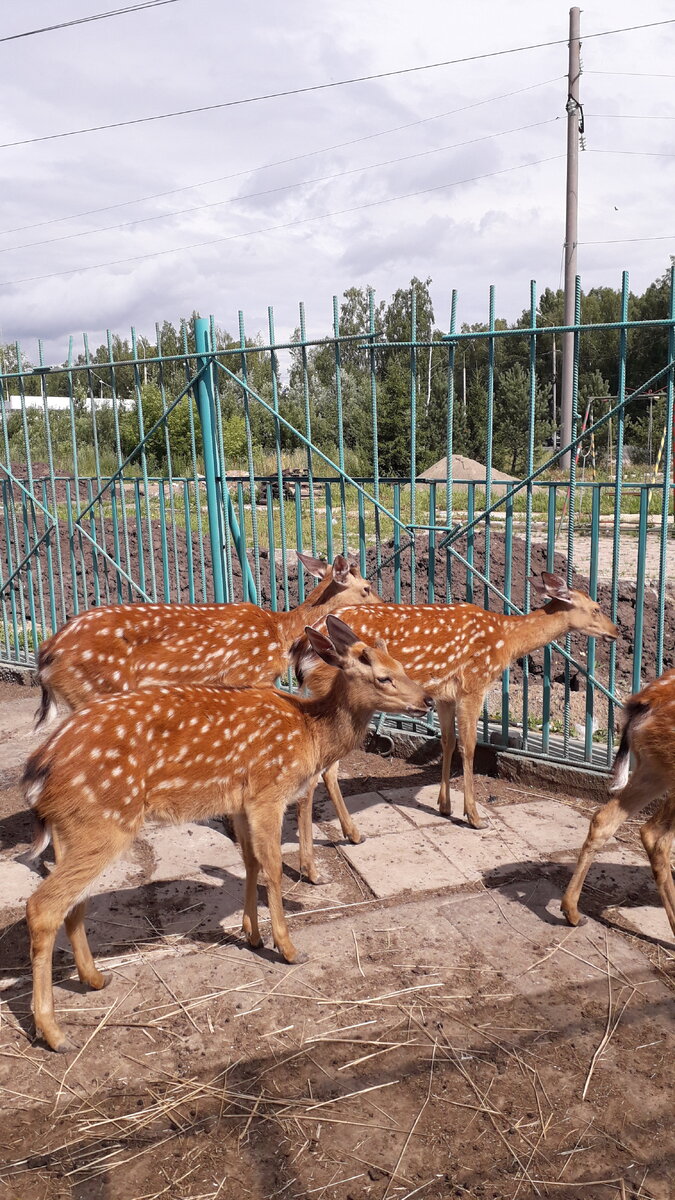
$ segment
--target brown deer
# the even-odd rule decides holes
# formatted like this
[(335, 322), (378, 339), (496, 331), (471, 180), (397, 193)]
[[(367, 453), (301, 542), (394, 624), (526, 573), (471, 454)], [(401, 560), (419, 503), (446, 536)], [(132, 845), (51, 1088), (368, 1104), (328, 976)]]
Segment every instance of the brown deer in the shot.
[(282, 912), (280, 831), (286, 805), (307, 791), (327, 764), (359, 744), (375, 711), (425, 714), (434, 702), (408, 678), (380, 640), (375, 647), (364, 643), (339, 618), (327, 617), (327, 636), (308, 627), (307, 639), (330, 675), (320, 699), (289, 695), (272, 688), (232, 688), (200, 685), (160, 686), (94, 702), (69, 717), (29, 759), (22, 782), (37, 825), (32, 851), (38, 855), (52, 838), (57, 866), (30, 898), (26, 907), (34, 978), (33, 1007), (36, 1029), (55, 1051), (67, 1048), (54, 1014), (51, 971), (54, 939), (64, 920), (80, 980), (97, 990), (107, 982), (94, 963), (84, 928), (85, 897), (99, 873), (132, 843), (147, 819), (176, 823), (227, 813), (232, 818), (246, 867), (243, 928), (251, 946), (261, 945), (257, 914), (257, 878), (260, 867), (265, 873), (274, 943), (288, 963), (299, 960)]
[[(438, 801), (441, 814), (451, 816), (450, 784), (451, 762), (456, 743), (455, 714), (463, 762), (464, 812), (471, 827), (479, 829), (482, 824), (474, 798), (473, 758), (477, 739), (477, 723), (487, 691), (513, 661), (573, 631), (596, 637), (616, 638), (617, 628), (601, 611), (599, 604), (583, 592), (571, 590), (560, 577), (543, 571), (541, 578), (531, 580), (536, 591), (549, 602), (526, 615), (504, 615), (469, 604), (373, 605), (359, 609), (340, 609), (340, 614), (364, 639), (384, 638), (411, 678), (417, 680), (436, 701), (443, 751), (442, 776)], [(311, 881), (317, 876), (311, 848), (311, 798), (297, 807), (301, 840), (301, 869)], [(324, 781), (342, 822), (349, 815), (340, 793), (336, 761), (324, 774)], [(303, 637), (299, 639), (297, 658), (301, 673), (311, 689), (312, 655), (302, 656)]]
[[(289, 647), (306, 626), (337, 608), (375, 602), (378, 598), (356, 567), (340, 554), (329, 564), (299, 552), (297, 557), (307, 571), (322, 580), (301, 605), (289, 611), (271, 612), (250, 603), (228, 604), (129, 604), (93, 608), (73, 618), (41, 646), (38, 657), (38, 679), (43, 693), (36, 719), (36, 730), (57, 711), (58, 701), (75, 711), (95, 698), (159, 684), (190, 683), (242, 686), (270, 685), (287, 671)], [(344, 805), (343, 835), (357, 844), (362, 838)]]
[[(613, 766), (613, 780), (609, 789), (616, 794), (594, 814), (572, 878), (561, 901), (561, 908), (570, 924), (576, 927), (581, 921), (578, 904), (585, 878), (594, 856), (627, 818), (637, 813), (647, 804), (660, 796), (664, 797), (653, 816), (641, 827), (640, 833), (671, 928), (675, 935), (675, 890), (671, 868), (671, 848), (675, 827), (675, 671), (670, 670), (628, 700), (624, 710), (626, 719), (618, 751)], [(634, 755), (634, 769), (630, 772), (630, 754)]]
[(375, 601), (370, 585), (344, 556), (338, 554), (332, 565), (298, 552), (298, 559), (306, 569), (321, 580), (301, 605), (289, 611), (271, 612), (250, 603), (226, 604), (125, 604), (92, 608), (68, 620), (60, 630), (42, 644), (38, 656), (38, 679), (43, 693), (36, 718), (36, 729), (51, 715), (60, 700), (72, 711), (98, 697), (158, 684), (187, 683), (217, 683), (235, 686), (270, 685), (288, 669), (288, 650), (308, 622), (312, 624), (336, 608)]

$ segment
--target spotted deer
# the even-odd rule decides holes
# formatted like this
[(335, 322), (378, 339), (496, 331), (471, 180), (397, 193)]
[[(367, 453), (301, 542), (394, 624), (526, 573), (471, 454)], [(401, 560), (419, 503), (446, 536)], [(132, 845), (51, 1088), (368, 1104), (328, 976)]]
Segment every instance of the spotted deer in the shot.
[[(247, 686), (273, 684), (276, 678), (287, 673), (289, 648), (308, 622), (314, 622), (338, 607), (376, 602), (370, 584), (344, 556), (338, 555), (331, 565), (299, 552), (297, 557), (307, 571), (322, 580), (301, 605), (287, 612), (270, 612), (250, 603), (228, 604), (129, 604), (93, 608), (73, 618), (41, 646), (38, 658), (38, 679), (43, 693), (36, 719), (36, 729), (56, 713), (58, 701), (75, 711), (97, 697), (160, 684), (189, 683)], [(356, 844), (362, 838), (350, 815), (344, 810), (343, 835)]]
[[(675, 670), (670, 670), (628, 700), (625, 707), (625, 723), (614, 763), (610, 791), (616, 794), (594, 814), (572, 878), (561, 901), (561, 908), (570, 924), (576, 927), (581, 921), (578, 904), (585, 878), (594, 856), (627, 818), (637, 814), (647, 803), (663, 797), (656, 811), (639, 831), (671, 927), (675, 935), (675, 890), (671, 868), (671, 848), (675, 828)], [(634, 756), (634, 767), (630, 772), (630, 755)]]
[(425, 714), (433, 703), (421, 686), (408, 678), (380, 640), (374, 647), (361, 640), (340, 619), (328, 615), (325, 634), (308, 627), (307, 640), (330, 677), (319, 699), (287, 694), (270, 687), (236, 688), (188, 684), (141, 689), (124, 696), (93, 701), (68, 718), (29, 759), (22, 782), (37, 825), (32, 852), (39, 855), (52, 839), (57, 865), (27, 901), (27, 916), (33, 968), (33, 1011), (37, 1030), (55, 1051), (68, 1048), (55, 1017), (51, 976), (53, 945), (60, 923), (65, 922), (80, 980), (97, 990), (107, 981), (95, 966), (84, 928), (85, 898), (98, 874), (133, 842), (147, 820), (178, 823), (227, 813), (233, 820), (246, 869), (243, 929), (251, 946), (261, 945), (257, 913), (257, 880), (259, 868), (265, 872), (274, 944), (289, 963), (300, 958), (290, 938), (282, 906), (280, 828), (287, 805), (306, 791), (328, 764), (360, 743), (375, 710)]
[[(443, 756), (441, 782), (438, 801), (441, 814), (451, 816), (450, 778), (452, 758), (456, 744), (455, 715), (463, 761), (464, 812), (471, 827), (478, 829), (482, 824), (474, 799), (473, 759), (477, 738), (477, 724), (486, 693), (513, 661), (573, 631), (595, 637), (616, 638), (617, 628), (602, 612), (598, 603), (581, 591), (571, 590), (559, 576), (545, 572), (531, 581), (538, 595), (548, 603), (525, 615), (504, 615), (469, 604), (373, 605), (359, 609), (340, 609), (340, 614), (364, 639), (384, 638), (405, 669), (435, 700), (440, 725)], [(311, 798), (299, 805), (299, 826), (309, 859), (301, 860), (301, 868), (311, 880), (316, 874), (311, 844)], [(324, 774), (324, 781), (342, 822), (348, 815), (337, 779), (337, 761)], [(302, 636), (298, 650), (298, 660), (303, 677), (311, 689), (311, 656), (302, 657)]]
[(67, 621), (59, 631), (41, 645), (38, 657), (38, 679), (43, 693), (36, 718), (37, 728), (53, 714), (59, 701), (73, 711), (97, 697), (154, 685), (182, 682), (247, 686), (271, 684), (287, 670), (289, 648), (308, 623), (312, 624), (336, 608), (375, 601), (370, 585), (344, 556), (338, 554), (332, 565), (298, 552), (299, 562), (320, 581), (301, 605), (289, 611), (271, 612), (249, 603), (227, 604), (126, 604), (92, 608)]

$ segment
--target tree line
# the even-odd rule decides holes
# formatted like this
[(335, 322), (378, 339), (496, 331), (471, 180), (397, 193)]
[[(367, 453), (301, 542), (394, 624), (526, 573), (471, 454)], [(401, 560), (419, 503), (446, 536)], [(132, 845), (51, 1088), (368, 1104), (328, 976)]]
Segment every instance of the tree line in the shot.
[[(348, 470), (370, 475), (376, 449), (381, 476), (400, 476), (410, 472), (412, 421), (416, 430), (416, 467), (419, 472), (445, 454), (449, 383), (454, 391), (452, 434), (454, 452), (485, 461), (490, 373), (492, 366), (494, 468), (518, 475), (525, 471), (532, 397), (529, 336), (517, 332), (530, 326), (529, 308), (511, 324), (499, 317), (494, 328), (512, 333), (493, 340), (471, 335), (456, 345), (452, 381), (446, 331), (437, 326), (428, 280), (414, 279), (374, 306), (374, 336), (370, 338), (370, 289), (355, 286), (344, 292), (339, 309), (339, 343), (332, 332), (315, 344), (303, 345), (296, 329), (290, 350), (272, 353), (261, 335), (246, 340), (244, 356), (238, 339), (216, 327), (215, 345), (228, 369), (217, 374), (224, 454), (229, 468), (246, 466), (248, 438), (255, 458), (274, 450), (278, 440), (284, 453), (301, 445), (293, 431), (310, 429), (312, 442), (336, 460), (340, 415)], [(89, 354), (72, 359), (72, 372), (62, 369), (23, 376), (26, 395), (39, 395), (43, 379), (47, 397), (71, 396), (78, 444), (91, 441), (94, 418), (99, 446), (126, 457), (187, 383), (194, 368), (193, 314), (190, 319), (156, 326), (155, 337), (130, 340), (116, 334)], [(579, 335), (579, 410), (598, 419), (616, 396), (620, 381), (620, 332), (615, 328), (600, 328), (621, 320), (621, 291), (603, 286), (581, 294), (581, 322), (596, 327)], [(534, 443), (537, 462), (551, 455), (559, 409), (562, 338), (544, 330), (563, 323), (563, 291), (546, 288), (538, 300), (534, 390)], [(669, 271), (628, 300), (631, 321), (660, 320), (664, 325), (630, 330), (626, 338), (626, 391), (637, 391), (668, 362)], [(664, 375), (626, 410), (625, 440), (639, 457), (658, 442), (665, 418)], [(201, 454), (201, 431), (190, 391), (167, 417), (168, 434), (175, 470)], [(71, 413), (51, 413), (52, 441), (63, 455), (71, 438)], [(33, 458), (47, 450), (43, 414), (37, 409), (28, 413)], [(162, 426), (146, 446), (152, 471), (166, 469), (166, 433)], [(23, 436), (22, 414), (7, 417), (6, 430), (12, 452), (20, 453)], [(292, 426), (283, 425), (253, 397), (247, 403), (241, 384), (244, 358), (248, 386)], [(3, 374), (17, 370), (16, 347), (0, 346)], [(599, 458), (608, 452), (608, 428), (595, 440)], [(462, 334), (484, 335), (487, 323), (460, 326)], [(411, 349), (413, 296), (416, 313), (416, 345)], [(2, 380), (5, 393), (18, 392), (17, 380)], [(373, 434), (373, 412), (377, 410), (377, 442)], [(31, 364), (22, 359), (22, 370), (31, 371)], [(114, 414), (112, 396), (120, 402)]]

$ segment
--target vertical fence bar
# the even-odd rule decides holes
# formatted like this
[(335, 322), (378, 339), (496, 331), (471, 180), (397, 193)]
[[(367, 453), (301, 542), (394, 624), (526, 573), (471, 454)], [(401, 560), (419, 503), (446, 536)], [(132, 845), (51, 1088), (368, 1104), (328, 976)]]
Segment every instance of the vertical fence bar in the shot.
[(270, 575), (270, 599), (272, 611), (276, 612), (278, 609), (277, 591), (276, 568), (276, 547), (274, 521), (273, 500), (271, 484), (267, 483), (265, 489), (268, 535)]
[[(511, 600), (512, 578), (513, 541), (513, 502), (511, 489), (507, 489), (508, 493), (505, 508), (505, 540), (504, 579), (503, 590), (507, 600)], [(502, 673), (502, 707), (501, 711), (502, 737), (504, 745), (508, 744), (508, 740), (510, 721), (510, 703), (509, 696), (510, 672), (508, 668)], [(506, 615), (510, 614), (511, 608), (510, 603), (504, 602), (503, 608)], [(485, 731), (487, 736), (487, 725)]]
[[(156, 323), (155, 327), (158, 364), (158, 383), (164, 417), (164, 438), (167, 467), (169, 494), (169, 504), (176, 589), (176, 599), (179, 603), (181, 599), (181, 588), (178, 561), (177, 528), (174, 487), (174, 479), (173, 460), (167, 408), (164, 367), (160, 325)], [(192, 399), (189, 394), (184, 399), (185, 403), (190, 404)], [(164, 517), (161, 522), (164, 528)]]
[[(474, 576), (473, 571), (469, 569), (474, 563), (474, 553), (475, 527), (469, 530), (467, 537), (466, 558), (468, 566), (466, 572), (466, 601), (470, 603), (474, 603)], [(475, 483), (469, 481), (467, 495), (467, 522), (471, 525), (475, 516)]]
[(330, 482), (326, 482), (325, 487), (326, 526), (327, 559), (331, 563), (334, 557), (333, 536), (332, 498), (332, 490)]
[[(312, 446), (311, 398), (310, 394), (308, 360), (306, 338), (306, 323), (304, 302), (300, 301), (299, 307), (301, 360), (305, 432), (308, 444), (306, 450), (307, 472), (309, 492), (310, 538), (312, 556), (316, 556), (317, 551), (313, 461)], [(302, 578), (302, 572), (298, 573)]]
[(632, 692), (635, 693), (641, 690), (641, 673), (643, 649), (644, 609), (644, 601), (648, 521), (649, 489), (643, 484), (640, 488), (640, 497), (638, 535), (638, 547), (636, 577), (636, 601), (633, 652)]
[[(601, 487), (594, 483), (592, 490), (591, 515), (591, 552), (589, 570), (589, 594), (592, 599), (597, 600), (600, 531)], [(592, 751), (594, 727), (595, 690), (587, 677), (586, 682), (585, 737), (584, 755), (587, 762), (592, 762)], [(596, 639), (589, 636), (587, 646), (587, 669), (590, 677), (595, 674)]]
[[(224, 553), (223, 582), (226, 602), (230, 602), (234, 599), (233, 592), (233, 578), (231, 556), (231, 538), (230, 523), (226, 516), (229, 505), (229, 492), (226, 479), (227, 469), (223, 429), (222, 409), (220, 393), (220, 373), (213, 368), (211, 376), (214, 399), (214, 410), (219, 468), (218, 484), (220, 497), (220, 527)], [(210, 316), (209, 321), (210, 344), (215, 353), (217, 349), (217, 331), (214, 317)], [(254, 560), (259, 559), (259, 550), (257, 545), (254, 549)], [(251, 512), (255, 505), (255, 495), (251, 493)], [(186, 400), (190, 404), (190, 396)]]
[[(156, 577), (153, 532), (150, 502), (150, 494), (147, 457), (147, 448), (145, 444), (141, 448), (141, 465), (144, 494), (144, 508), (149, 540), (148, 549), (150, 566), (151, 596), (153, 600), (157, 599)], [(143, 399), (137, 348), (136, 331), (132, 326), (131, 332), (135, 395), (140, 438), (142, 442), (145, 435), (145, 421), (143, 409)], [(143, 531), (140, 519), (140, 512), (137, 507), (138, 534), (139, 544), (139, 557), (143, 538)], [(97, 456), (97, 473), (98, 471), (98, 454)]]
[[(618, 609), (618, 595), (620, 572), (620, 546), (623, 473), (623, 458), (625, 415), (625, 408), (620, 408), (617, 417), (616, 462), (614, 501), (614, 520), (612, 544), (612, 571), (610, 616), (612, 621), (616, 621)], [(625, 323), (620, 332), (619, 347), (619, 363), (617, 397), (618, 405), (625, 400), (626, 390), (627, 345), (627, 330)], [(614, 695), (616, 683), (616, 643), (610, 643), (608, 689)], [(628, 272), (624, 271), (622, 275), (621, 322), (627, 322), (629, 297)], [(608, 704), (608, 728), (607, 732), (608, 764), (613, 744), (615, 704), (610, 700)]]
[[(542, 754), (548, 754), (550, 734), (551, 691), (551, 673), (552, 653), (549, 645), (545, 645), (543, 653), (543, 683), (542, 706)], [(546, 568), (550, 573), (553, 569), (555, 558), (556, 518), (557, 506), (557, 488), (555, 484), (549, 484), (547, 523), (547, 555)]]
[(410, 346), (410, 516), (411, 534), (412, 538), (411, 555), (410, 601), (413, 605), (416, 600), (416, 561), (417, 539), (415, 526), (416, 520), (416, 467), (417, 435), (417, 295), (414, 287), (411, 291)]
[[(294, 484), (295, 528), (295, 544), (298, 552), (302, 552), (303, 548), (303, 530), (301, 496), (301, 485), (297, 480)], [(305, 597), (304, 569), (302, 570), (299, 560), (297, 563), (298, 585), (298, 603), (303, 604)]]
[[(208, 599), (205, 562), (200, 480), (198, 473), (197, 446), (193, 407), (190, 403), (188, 410), (192, 472), (192, 480), (194, 488), (198, 545), (202, 598), (205, 602)], [(189, 342), (187, 324), (183, 321), (181, 325), (181, 333), (182, 351), (185, 357), (184, 361), (186, 384), (190, 382), (193, 375), (189, 353)]]
[(188, 599), (190, 603), (195, 603), (194, 568), (191, 516), (190, 509), (191, 505), (190, 498), (190, 481), (186, 478), (183, 482), (183, 494), (185, 521), (186, 553), (186, 563), (187, 579)]
[(277, 416), (279, 412), (278, 377), (278, 363), (275, 348), (275, 332), (273, 307), (268, 306), (268, 321), (270, 348), (270, 358), (272, 393), (272, 402), (275, 415), (274, 424), (275, 447), (279, 509), (280, 534), (282, 565), (282, 577), (284, 597), (284, 608), (289, 609), (289, 600), (286, 528), (281, 439), (281, 425)]
[(341, 533), (342, 541), (342, 552), (345, 556), (348, 552), (348, 542), (346, 496), (344, 475), (345, 471), (343, 407), (341, 366), (340, 330), (338, 297), (333, 295), (333, 319), (335, 371), (336, 405), (338, 441), (338, 462), (340, 473)]
[[(492, 467), (493, 445), (494, 411), (494, 380), (496, 347), (495, 338), (491, 336), (488, 340), (487, 420), (486, 435), (486, 469), (485, 492), (485, 508), (489, 509), (492, 497)], [(485, 531), (484, 535), (485, 555), (484, 573), (487, 579), (491, 580), (490, 554), (491, 550), (491, 520), (489, 514), (485, 518)], [(489, 329), (492, 334), (495, 328), (495, 287), (491, 284), (489, 294)], [(489, 586), (484, 585), (484, 608), (489, 609), (491, 600)]]
[(243, 385), (242, 394), (246, 438), (247, 460), (247, 467), (251, 499), (251, 513), (252, 535), (254, 550), (254, 562), (256, 594), (260, 596), (261, 588), (259, 554), (257, 550), (259, 543), (258, 518), (257, 514), (255, 474), (253, 455), (253, 447), (250, 414), (250, 402), (248, 390), (248, 369), (244, 315), (243, 310), (238, 311), (239, 340), (241, 353), (240, 367)]
[[(526, 491), (525, 540), (525, 575), (523, 605), (523, 613), (529, 613), (531, 608), (531, 586), (530, 582), (531, 568), (532, 519), (533, 489), (531, 477), (534, 470), (537, 380), (536, 371), (536, 334), (531, 333), (529, 337), (529, 406), (526, 472), (528, 479)], [(529, 659), (526, 654), (523, 661), (523, 691), (522, 714), (523, 750), (527, 750), (529, 727)], [(537, 306), (536, 283), (533, 279), (530, 283), (530, 328), (534, 329), (537, 322)]]
[(376, 562), (376, 590), (381, 594), (382, 583), (381, 554), (381, 528), (379, 504), (380, 500), (378, 412), (375, 340), (376, 334), (374, 292), (370, 287), (368, 293), (369, 321), (369, 331), (368, 335), (369, 351), (370, 391), (371, 405), (373, 483), (375, 538)]
[(432, 480), (429, 484), (428, 555), (428, 571), (427, 598), (432, 603), (435, 599), (436, 542), (436, 510), (437, 504), (436, 497), (437, 485)]
[[(567, 568), (566, 573), (568, 588), (572, 585), (574, 565), (574, 523), (576, 512), (576, 467), (578, 452), (576, 441), (578, 429), (578, 400), (580, 339), (578, 327), (581, 320), (581, 290), (580, 279), (577, 275), (575, 285), (575, 328), (573, 338), (573, 373), (572, 388), (571, 439), (574, 444), (570, 455), (569, 474), (568, 534), (567, 539)], [(564, 662), (564, 684), (563, 755), (567, 760), (569, 749), (570, 725), (570, 664), (567, 657)], [(568, 633), (565, 642), (565, 649), (569, 655), (571, 651), (571, 637)]]
[[(456, 346), (454, 342), (450, 342), (448, 346), (447, 385), (446, 431), (446, 526), (450, 531), (452, 527), (453, 515), (453, 484), (454, 414), (455, 382), (454, 378), (455, 368)], [(452, 602), (452, 555), (450, 549), (446, 547), (446, 602)], [(458, 296), (457, 291), (453, 288), (451, 300), (451, 310), (449, 330), (450, 336), (456, 332), (457, 303)]]
[[(109, 329), (107, 335), (107, 344), (114, 429), (115, 437), (116, 467), (118, 470), (127, 456), (122, 454), (119, 414), (120, 405), (124, 402), (118, 394), (112, 335)], [(124, 476), (119, 478), (120, 498), (120, 507), (122, 522), (122, 536), (125, 556), (126, 574), (133, 579), (130, 551)], [(76, 470), (77, 515), (79, 519), (79, 483)], [(125, 582), (128, 598), (131, 602), (133, 596), (133, 591), (130, 584)], [(73, 442), (75, 447), (75, 427), (73, 422)], [(118, 574), (118, 595), (121, 600), (119, 593), (120, 579)], [(77, 469), (77, 460), (74, 465)]]
[(401, 489), (399, 483), (395, 483), (394, 488), (393, 509), (396, 520), (393, 533), (394, 565), (394, 600), (397, 604), (401, 602), (401, 562), (400, 553), (401, 527), (400, 523), (401, 507)]
[(663, 671), (667, 562), (668, 524), (671, 495), (671, 485), (673, 465), (673, 431), (675, 388), (675, 370), (672, 365), (675, 358), (675, 265), (671, 265), (670, 275), (668, 350), (668, 361), (671, 365), (667, 377), (666, 395), (665, 434), (663, 456), (663, 472), (659, 558), (659, 574), (657, 636), (656, 675), (661, 675)]
[[(213, 415), (213, 396), (211, 382), (211, 372), (207, 355), (209, 351), (209, 322), (203, 318), (195, 318), (194, 329), (198, 369), (202, 373), (196, 385), (196, 397), (203, 440), (203, 449), (209, 531), (214, 587), (214, 598), (217, 603), (225, 601), (223, 570), (223, 551), (221, 535), (221, 514), (217, 486), (217, 470)], [(240, 558), (244, 578), (244, 560)]]

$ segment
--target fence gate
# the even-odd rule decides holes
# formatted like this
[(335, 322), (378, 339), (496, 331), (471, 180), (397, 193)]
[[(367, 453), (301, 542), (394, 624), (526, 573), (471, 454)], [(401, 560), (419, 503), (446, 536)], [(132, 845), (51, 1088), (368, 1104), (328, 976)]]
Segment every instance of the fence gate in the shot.
[[(538, 325), (535, 284), (531, 286), (529, 319), (508, 330), (496, 321), (493, 288), (485, 327), (460, 330), (454, 293), (448, 333), (419, 332), (417, 290), (410, 293), (404, 333), (392, 334), (372, 293), (362, 293), (357, 318), (346, 322), (334, 298), (331, 333), (308, 339), (303, 305), (293, 340), (277, 342), (271, 308), (266, 340), (246, 335), (242, 313), (236, 337), (197, 317), (191, 328), (156, 327), (155, 341), (112, 338), (92, 355), (85, 337), (84, 352), (61, 367), (29, 366), (16, 346), (15, 361), (0, 373), (3, 446), (0, 604), (0, 660), (16, 667), (33, 665), (38, 642), (88, 605), (135, 601), (253, 600), (277, 608), (304, 599), (304, 580), (295, 563), (296, 548), (326, 555), (351, 551), (387, 601), (469, 601), (515, 614), (531, 607), (530, 574), (548, 568), (589, 591), (622, 629), (617, 647), (574, 637), (531, 656), (504, 674), (500, 695), (488, 697), (479, 736), (531, 755), (606, 770), (612, 758), (616, 707), (626, 695), (673, 663), (671, 531), (675, 290), (671, 276), (668, 317), (640, 322), (628, 320), (628, 280), (624, 275), (620, 319), (600, 325), (582, 324), (579, 287), (574, 327)], [(556, 336), (569, 332), (575, 340), (574, 430), (570, 445), (541, 453), (542, 356)], [(656, 389), (665, 396), (660, 474), (638, 482), (624, 472), (625, 422), (651, 402)], [(616, 339), (616, 394), (598, 415), (578, 392), (587, 343), (600, 333)], [(484, 471), (463, 478), (452, 455), (480, 410)], [(640, 337), (659, 335), (664, 345), (658, 369), (636, 386), (631, 354)], [(492, 468), (506, 427), (520, 423), (520, 469), (515, 479)], [(585, 455), (611, 429), (612, 469), (588, 478)], [(506, 357), (520, 365), (521, 408), (504, 406), (514, 384), (502, 366)], [(465, 385), (467, 356), (479, 369), (467, 404)], [(397, 721), (397, 725), (433, 734), (433, 722)], [(557, 469), (565, 449), (572, 449), (572, 468), (564, 478)], [(433, 452), (437, 468), (419, 474)]]

